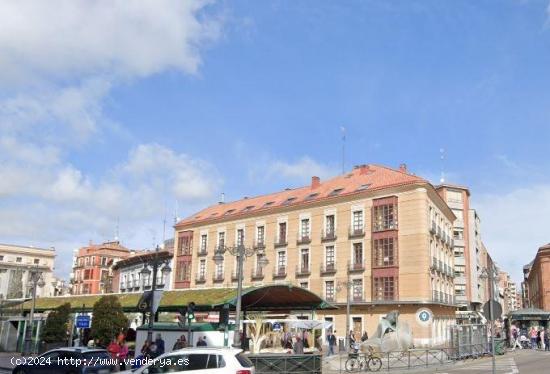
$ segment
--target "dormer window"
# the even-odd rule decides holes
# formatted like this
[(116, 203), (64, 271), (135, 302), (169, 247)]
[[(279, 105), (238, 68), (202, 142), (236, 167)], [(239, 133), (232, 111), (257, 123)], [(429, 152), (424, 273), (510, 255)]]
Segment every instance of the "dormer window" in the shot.
[(315, 199), (319, 194), (320, 193), (313, 193), (306, 196), (307, 197), (303, 200), (306, 201), (307, 201)]
[(295, 201), (296, 199), (296, 197), (290, 197), (282, 203), (284, 204), (282, 205), (288, 205)]
[(243, 212), (247, 212), (252, 210), (254, 207), (255, 206), (250, 205), (252, 206), (248, 206), (243, 209)]
[(356, 191), (362, 191), (367, 190), (370, 186), (372, 184), (363, 184), (357, 188)]
[(336, 189), (335, 189), (331, 192), (330, 192), (328, 196), (336, 196), (340, 194), (344, 189), (342, 188), (338, 188)]
[(235, 209), (231, 209), (227, 211), (223, 214), (225, 215), (229, 215), (233, 213), (234, 211), (235, 213)]

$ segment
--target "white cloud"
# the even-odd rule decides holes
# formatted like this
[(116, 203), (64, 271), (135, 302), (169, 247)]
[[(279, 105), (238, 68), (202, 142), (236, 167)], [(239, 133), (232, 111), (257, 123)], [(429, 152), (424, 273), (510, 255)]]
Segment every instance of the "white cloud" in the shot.
[(199, 50), (204, 43), (217, 37), (219, 33), (220, 23), (213, 19), (199, 19), (196, 14), (205, 8), (209, 2), (198, 0), (143, 0), (137, 1), (115, 0), (56, 0), (44, 1), (22, 0), (7, 0), (0, 3), (0, 80), (14, 84), (29, 83), (41, 79), (80, 77), (105, 73), (125, 77), (143, 77), (169, 69), (175, 69), (195, 74), (201, 62)]
[(127, 136), (129, 131), (123, 124), (115, 123), (105, 116), (103, 106), (113, 87), (166, 71), (176, 71), (186, 74), (197, 74), (201, 61), (201, 50), (219, 36), (222, 20), (207, 9), (211, 2), (200, 0), (92, 0), (54, 0), (48, 1), (9, 0), (0, 2), (0, 135), (0, 222), (0, 237), (19, 243), (58, 247), (58, 272), (66, 277), (70, 264), (70, 254), (76, 242), (81, 246), (89, 239), (113, 239), (115, 223), (120, 218), (121, 236), (129, 246), (145, 247), (152, 244), (151, 232), (155, 232), (157, 242), (161, 238), (158, 229), (167, 209), (177, 198), (189, 210), (193, 210), (210, 198), (221, 181), (214, 167), (203, 161), (157, 144), (142, 144), (129, 151), (127, 160), (113, 160), (107, 171), (91, 173), (73, 164), (71, 157), (73, 151), (89, 145), (92, 139), (99, 142), (106, 132)]
[(547, 209), (550, 205), (550, 185), (538, 185), (530, 187), (519, 188), (507, 193), (499, 194), (485, 194), (476, 198), (474, 207), (479, 211), (482, 222), (482, 238), (492, 256), (504, 270), (510, 272), (518, 283), (522, 278), (522, 267), (533, 259), (539, 247), (549, 242)]

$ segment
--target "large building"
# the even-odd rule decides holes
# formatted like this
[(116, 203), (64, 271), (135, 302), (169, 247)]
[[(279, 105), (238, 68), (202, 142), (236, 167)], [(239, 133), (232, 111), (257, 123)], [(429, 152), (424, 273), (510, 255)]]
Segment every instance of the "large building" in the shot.
[(75, 251), (73, 259), (73, 272), (71, 273), (72, 293), (74, 295), (94, 294), (111, 293), (113, 288), (112, 271), (111, 267), (119, 261), (128, 257), (131, 255), (131, 251), (125, 247), (121, 245), (119, 241), (113, 241), (100, 244), (90, 244)]
[(52, 247), (48, 249), (35, 247), (5, 244), (0, 244), (0, 299), (12, 299), (27, 298), (31, 296), (31, 291), (29, 277), (31, 271), (38, 271), (42, 273), (42, 279), (44, 282), (44, 287), (37, 287), (37, 297), (55, 296), (55, 280), (53, 275), (55, 251)]
[(508, 315), (509, 313), (521, 308), (521, 305), (517, 305), (517, 295), (516, 284), (512, 280), (510, 276), (507, 272), (501, 270), (499, 273), (499, 286), (500, 292), (503, 296), (503, 314)]
[(535, 258), (530, 265), (526, 281), (528, 293), (527, 292), (528, 302), (527, 307), (531, 307), (541, 309), (546, 311), (550, 311), (550, 243), (539, 248)]
[(457, 219), (453, 223), (454, 254), (455, 290), (455, 299), (461, 311), (479, 312), (482, 306), (489, 298), (486, 285), (487, 281), (482, 275), (487, 267), (487, 251), (481, 239), (481, 222), (477, 211), (470, 206), (470, 191), (466, 187), (450, 184), (442, 184), (436, 188), (440, 194), (452, 210)]
[[(227, 287), (237, 285), (236, 259), (226, 253), (223, 263), (215, 264), (212, 258), (217, 247), (242, 244), (251, 248), (264, 248), (269, 262), (265, 269), (259, 266), (257, 257), (248, 258), (244, 267), (244, 284), (249, 286), (273, 283), (285, 283), (308, 289), (341, 308), (334, 311), (317, 313), (317, 317), (334, 322), (338, 337), (344, 335), (346, 324), (346, 293), (349, 287), (352, 306), (349, 324), (357, 334), (367, 331), (372, 336), (381, 317), (393, 310), (399, 310), (401, 319), (411, 324), (416, 345), (443, 344), (447, 338), (447, 327), (455, 323), (454, 286), (453, 277), (452, 224), (456, 216), (429, 182), (408, 172), (403, 164), (398, 170), (376, 165), (360, 165), (350, 172), (323, 182), (314, 176), (308, 186), (211, 206), (183, 220), (176, 224), (176, 271), (175, 288), (196, 287)], [(417, 317), (420, 310), (429, 310), (432, 319), (422, 322)]]

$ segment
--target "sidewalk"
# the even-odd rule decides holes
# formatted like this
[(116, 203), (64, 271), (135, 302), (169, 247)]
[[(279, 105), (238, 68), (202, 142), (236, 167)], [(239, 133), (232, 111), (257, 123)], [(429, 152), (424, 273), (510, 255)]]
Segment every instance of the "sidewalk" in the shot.
[(11, 371), (15, 365), (11, 362), (13, 357), (21, 357), (21, 354), (16, 352), (0, 352), (0, 370), (6, 370)]

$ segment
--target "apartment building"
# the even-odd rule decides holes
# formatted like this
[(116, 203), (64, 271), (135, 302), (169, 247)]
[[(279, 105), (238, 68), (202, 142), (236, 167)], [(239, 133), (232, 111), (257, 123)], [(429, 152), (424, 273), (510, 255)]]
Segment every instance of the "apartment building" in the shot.
[(461, 311), (480, 311), (483, 303), (488, 299), (485, 286), (486, 280), (481, 276), (484, 268), (486, 268), (486, 249), (481, 239), (481, 223), (480, 218), (476, 210), (471, 208), (470, 201), (470, 193), (467, 187), (449, 184), (442, 184), (436, 188), (440, 194), (450, 207), (457, 218), (453, 224), (453, 228), (455, 276), (454, 282), (455, 286), (455, 299)]
[(531, 264), (526, 280), (528, 292), (528, 303), (527, 307), (531, 307), (541, 309), (545, 311), (550, 311), (550, 243), (539, 248), (535, 258)]
[(73, 272), (71, 273), (72, 295), (78, 295), (111, 293), (113, 288), (111, 267), (119, 261), (128, 257), (131, 255), (131, 251), (127, 248), (121, 245), (119, 241), (112, 241), (99, 244), (90, 244), (75, 251), (73, 258)]
[(37, 288), (37, 297), (44, 297), (55, 296), (55, 279), (53, 273), (54, 268), (55, 248), (41, 248), (26, 246), (7, 244), (0, 244), (0, 299), (18, 299), (31, 297), (31, 290), (29, 286), (30, 271), (38, 271), (42, 273), (42, 280), (45, 282), (44, 287)]
[[(246, 259), (244, 270), (244, 282), (246, 286), (284, 283), (310, 290), (341, 308), (334, 311), (317, 313), (317, 317), (333, 322), (339, 336), (344, 336), (346, 324), (346, 298), (349, 290), (352, 307), (349, 323), (353, 331), (374, 333), (380, 318), (392, 310), (399, 310), (401, 319), (412, 325), (416, 345), (442, 344), (447, 337), (447, 327), (455, 322), (452, 237), (452, 222), (457, 218), (429, 182), (408, 172), (404, 165), (397, 169), (374, 165), (360, 165), (350, 172), (322, 182), (318, 177), (313, 177), (308, 186), (212, 206), (176, 223), (176, 273), (175, 288), (194, 287), (235, 287), (237, 282), (236, 259), (226, 253), (224, 262), (216, 265), (212, 258), (217, 247), (243, 245), (247, 247), (264, 249), (269, 263), (263, 269), (257, 256)], [(416, 317), (421, 307), (431, 311), (432, 320), (422, 324)]]
[[(160, 290), (170, 290), (172, 283), (171, 272), (166, 274), (161, 271), (164, 267), (163, 263), (167, 263), (169, 269), (173, 269), (173, 253), (169, 250), (164, 249), (157, 252), (153, 250), (149, 251), (140, 251), (114, 264), (112, 268), (113, 278), (113, 292), (118, 293), (122, 293), (141, 292), (151, 290), (153, 277), (153, 263), (156, 256), (161, 265), (158, 269), (156, 283), (156, 288)], [(146, 272), (142, 271), (146, 268)]]

